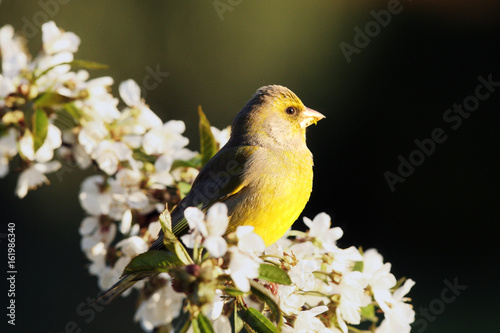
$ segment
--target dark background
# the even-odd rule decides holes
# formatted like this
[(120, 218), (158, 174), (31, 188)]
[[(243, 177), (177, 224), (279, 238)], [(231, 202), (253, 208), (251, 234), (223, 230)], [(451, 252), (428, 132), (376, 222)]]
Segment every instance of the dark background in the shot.
[[(219, 128), (225, 127), (258, 87), (275, 83), (287, 86), (297, 93), (306, 105), (328, 116), (308, 132), (308, 144), (315, 157), (315, 182), (312, 197), (303, 214), (311, 218), (323, 210), (331, 215), (334, 224), (343, 228), (344, 236), (338, 244), (342, 247), (353, 245), (379, 249), (397, 277), (407, 276), (418, 282), (410, 294), (419, 322), (412, 332), (477, 332), (498, 330), (498, 274), (496, 250), (500, 176), (497, 154), (500, 95), (500, 87), (455, 131), (442, 119), (445, 111), (474, 93), (480, 75), (500, 82), (500, 6), (494, 1), (401, 1), (402, 11), (347, 63), (339, 45), (343, 42), (353, 45), (357, 27), (363, 30), (374, 19), (369, 11), (387, 9), (388, 1), (243, 1), (219, 17), (211, 1), (193, 3), (185, 1), (59, 1), (3, 1), (0, 5), (0, 25), (9, 24), (28, 33), (30, 50), (37, 51), (41, 44), (40, 23), (52, 18), (59, 26), (80, 36), (82, 43), (76, 57), (109, 64), (109, 70), (91, 72), (92, 77), (111, 75), (115, 80), (115, 88), (123, 80), (133, 77), (141, 86), (148, 67), (170, 73), (156, 88), (147, 92), (146, 101), (163, 120), (178, 119), (185, 121), (191, 149), (199, 151), (197, 131), (197, 106), (201, 104), (212, 123)], [(84, 215), (77, 198), (80, 182), (94, 170), (80, 171), (76, 169), (60, 181), (54, 176), (50, 177), (52, 184), (31, 192), (22, 201), (13, 195), (18, 175), (11, 174), (0, 181), (3, 234), (9, 221), (16, 223), (17, 276), (16, 287), (16, 325), (7, 331), (63, 332), (67, 322), (74, 321), (83, 332), (141, 332), (140, 327), (133, 322), (135, 296), (118, 300), (87, 323), (89, 317), (76, 314), (78, 305), (97, 294), (96, 280), (87, 273), (87, 261), (81, 252), (78, 227)], [(435, 128), (442, 128), (448, 138), (402, 183), (397, 183), (392, 193), (384, 177), (384, 171), (397, 172), (399, 154), (406, 158), (417, 148), (413, 140), (428, 139)], [(445, 280), (455, 281), (468, 287), (452, 302), (445, 304), (441, 300)], [(6, 292), (1, 290), (2, 308), (6, 305)], [(6, 243), (3, 239), (0, 247), (6, 257)], [(429, 308), (430, 317), (425, 317), (422, 308)], [(1, 326), (8, 321), (2, 310)]]

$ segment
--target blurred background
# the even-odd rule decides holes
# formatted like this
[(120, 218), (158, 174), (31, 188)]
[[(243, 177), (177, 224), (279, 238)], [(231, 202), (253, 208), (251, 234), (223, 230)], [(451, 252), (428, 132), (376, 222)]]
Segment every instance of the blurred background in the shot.
[[(214, 126), (224, 128), (259, 86), (276, 83), (289, 87), (310, 107), (324, 113), (327, 118), (308, 130), (308, 144), (315, 157), (315, 180), (313, 194), (303, 214), (311, 218), (323, 210), (332, 216), (333, 224), (345, 230), (339, 247), (360, 246), (379, 250), (397, 278), (405, 276), (418, 282), (410, 293), (418, 321), (411, 332), (477, 332), (498, 330), (498, 276), (496, 244), (498, 240), (500, 164), (498, 157), (500, 86), (491, 86), (492, 93), (456, 127), (457, 120), (446, 122), (443, 118), (448, 109), (474, 95), (480, 76), (500, 83), (500, 4), (496, 1), (306, 1), (119, 1), (74, 0), (4, 1), (0, 2), (0, 25), (10, 24), (27, 36), (31, 52), (36, 52), (41, 45), (40, 25), (49, 20), (81, 37), (82, 42), (76, 57), (109, 64), (108, 70), (90, 72), (93, 77), (109, 75), (115, 79), (115, 92), (119, 82), (132, 77), (143, 87), (147, 103), (163, 120), (178, 119), (185, 121), (191, 149), (198, 150), (197, 105), (201, 105)], [(16, 325), (8, 331), (65, 332), (70, 321), (83, 332), (142, 332), (133, 319), (135, 297), (121, 298), (91, 318), (75, 312), (79, 305), (97, 294), (96, 280), (87, 273), (87, 261), (80, 249), (79, 225), (84, 216), (77, 197), (80, 184), (93, 170), (65, 173), (63, 183), (50, 176), (52, 184), (31, 192), (23, 201), (14, 196), (17, 174), (0, 180), (1, 233), (7, 233), (7, 223), (16, 222), (17, 277), (16, 286)], [(399, 156), (406, 159), (418, 148), (414, 141), (428, 139), (435, 128), (442, 128), (447, 139), (402, 182), (396, 182), (392, 192), (384, 173), (398, 174)], [(445, 280), (467, 286), (452, 302), (444, 296)], [(146, 81), (151, 72), (161, 72), (156, 81)], [(2, 259), (2, 286), (7, 273)], [(8, 305), (2, 288), (2, 309)], [(392, 10), (390, 18), (378, 12)], [(0, 245), (5, 258), (5, 240)], [(7, 322), (2, 310), (2, 326)]]

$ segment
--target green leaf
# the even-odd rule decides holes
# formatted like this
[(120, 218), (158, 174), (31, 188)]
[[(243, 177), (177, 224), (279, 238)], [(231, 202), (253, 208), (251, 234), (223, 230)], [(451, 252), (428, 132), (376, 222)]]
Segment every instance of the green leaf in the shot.
[(139, 149), (134, 149), (133, 152), (132, 157), (136, 160), (146, 162), (153, 164), (155, 163), (156, 159), (155, 157), (148, 154), (138, 148)]
[(180, 192), (180, 196), (182, 200), (187, 194), (188, 194), (191, 189), (191, 184), (184, 182), (180, 182), (177, 184)]
[(175, 235), (172, 231), (172, 223), (170, 214), (166, 208), (160, 215), (159, 219), (164, 235), (164, 244), (167, 249), (173, 253), (175, 253), (177, 257), (184, 265), (193, 264), (194, 262), (184, 246)]
[(87, 69), (95, 69), (99, 70), (106, 69), (110, 66), (92, 61), (77, 59), (74, 60), (68, 63), (69, 64), (73, 67), (77, 67)]
[(131, 261), (124, 270), (124, 274), (130, 274), (148, 272), (167, 272), (171, 268), (181, 266), (183, 263), (173, 254), (169, 252), (160, 250), (150, 250), (150, 251), (140, 254), (131, 260)]
[(1, 137), (7, 134), (8, 128), (4, 123), (0, 121), (0, 137)]
[(55, 112), (56, 116), (53, 122), (53, 124), (63, 131), (65, 130), (72, 129), (78, 125), (78, 121), (71, 115), (66, 111), (64, 109), (60, 109)]
[(70, 103), (68, 103), (63, 106), (64, 110), (71, 116), (75, 119), (75, 121), (79, 122), (79, 120), (83, 115), (84, 114), (82, 110), (76, 106), (74, 102)]
[(364, 267), (364, 262), (362, 261), (359, 261), (355, 262), (353, 267), (352, 269), (353, 271), (357, 271), (362, 272)]
[(233, 311), (230, 317), (230, 323), (232, 328), (232, 332), (238, 333), (242, 331), (244, 327), (244, 324), (242, 319), (239, 313), (238, 307), (239, 303), (235, 302), (234, 303)]
[(190, 326), (191, 326), (190, 315), (189, 311), (186, 311), (184, 305), (181, 309), (181, 313), (174, 320), (173, 318), (172, 324), (174, 328), (174, 333), (183, 333), (187, 332)]
[(74, 100), (74, 98), (67, 97), (54, 92), (44, 92), (37, 96), (37, 97), (34, 101), (34, 105), (40, 108), (49, 107), (47, 108), (52, 108), (57, 106), (61, 106), (70, 102)]
[(202, 166), (201, 154), (198, 154), (192, 158), (191, 159), (186, 161), (184, 160), (174, 160), (174, 161), (171, 167), (171, 170), (173, 170), (180, 167), (184, 167), (201, 168)]
[(170, 212), (169, 213), (168, 209), (166, 209), (160, 214), (159, 218), (160, 224), (163, 232), (166, 233), (172, 230), (172, 224)]
[(280, 309), (277, 301), (271, 292), (258, 282), (252, 280), (250, 281), (251, 289), (252, 294), (267, 304), (273, 316), (279, 327), (283, 324), (283, 321)]
[(193, 328), (195, 332), (196, 332), (194, 323), (195, 325), (195, 322), (199, 333), (215, 333), (210, 321), (206, 316), (201, 313), (200, 313), (196, 319), (193, 323)]
[(201, 144), (200, 143), (201, 156), (201, 160), (203, 166), (216, 154), (217, 150), (217, 144), (213, 135), (210, 128), (211, 127), (210, 123), (202, 110), (200, 105), (198, 111), (200, 120), (199, 123), (200, 138)]
[(198, 322), (199, 321), (195, 320), (191, 322), (191, 326), (193, 333), (201, 333), (198, 323)]
[(279, 333), (278, 329), (272, 322), (256, 309), (250, 307), (250, 308), (240, 310), (239, 312), (243, 320), (245, 327), (248, 327), (252, 331), (258, 333)]
[(59, 128), (59, 129), (64, 130), (71, 129), (79, 125), (81, 121), (85, 116), (82, 110), (76, 106), (74, 102), (68, 102), (70, 103), (63, 104), (62, 108), (58, 108), (55, 112), (56, 116), (53, 124)]
[(375, 307), (373, 303), (361, 308), (361, 317), (372, 321), (377, 320), (377, 317), (375, 313)]
[(290, 285), (292, 282), (288, 274), (284, 270), (279, 267), (275, 265), (269, 264), (261, 264), (259, 270), (259, 279), (286, 285)]
[(91, 61), (83, 60), (74, 60), (70, 62), (64, 62), (56, 64), (50, 67), (49, 67), (37, 75), (36, 75), (34, 79), (35, 81), (37, 80), (45, 75), (53, 69), (59, 66), (65, 65), (69, 65), (73, 67), (77, 67), (87, 69), (105, 69), (109, 67), (106, 65)]
[(228, 288), (224, 288), (224, 292), (231, 296), (235, 297), (239, 296), (243, 296), (245, 293), (235, 288), (231, 288), (227, 287)]
[(46, 138), (48, 131), (48, 126), (49, 124), (47, 114), (41, 109), (37, 108), (33, 115), (33, 131), (34, 151), (36, 152), (43, 144)]

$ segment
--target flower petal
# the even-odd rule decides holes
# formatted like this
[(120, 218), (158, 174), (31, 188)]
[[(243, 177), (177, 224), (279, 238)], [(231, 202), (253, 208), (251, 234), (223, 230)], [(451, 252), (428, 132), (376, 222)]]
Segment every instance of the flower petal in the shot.
[(134, 81), (134, 80), (130, 79), (120, 83), (119, 88), (119, 93), (124, 102), (129, 106), (132, 107), (137, 105), (140, 104), (140, 93), (141, 93), (139, 85)]
[(218, 258), (224, 256), (227, 251), (227, 244), (223, 237), (217, 236), (208, 236), (203, 243), (204, 246), (209, 252), (213, 257)]

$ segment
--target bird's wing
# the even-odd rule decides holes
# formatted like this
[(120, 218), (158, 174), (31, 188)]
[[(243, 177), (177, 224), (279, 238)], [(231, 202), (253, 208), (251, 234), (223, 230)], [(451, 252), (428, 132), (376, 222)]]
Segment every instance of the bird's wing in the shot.
[[(238, 146), (234, 147), (224, 147), (204, 166), (195, 180), (190, 191), (187, 195), (174, 209), (171, 213), (173, 233), (178, 236), (186, 233), (189, 229), (188, 223), (184, 216), (184, 210), (188, 207), (197, 207), (204, 211), (217, 202), (223, 202), (228, 198), (234, 195), (247, 185), (244, 178), (244, 171), (249, 159), (255, 152), (259, 148), (255, 146)], [(163, 247), (163, 233), (160, 232), (159, 236), (150, 249), (159, 249)]]

